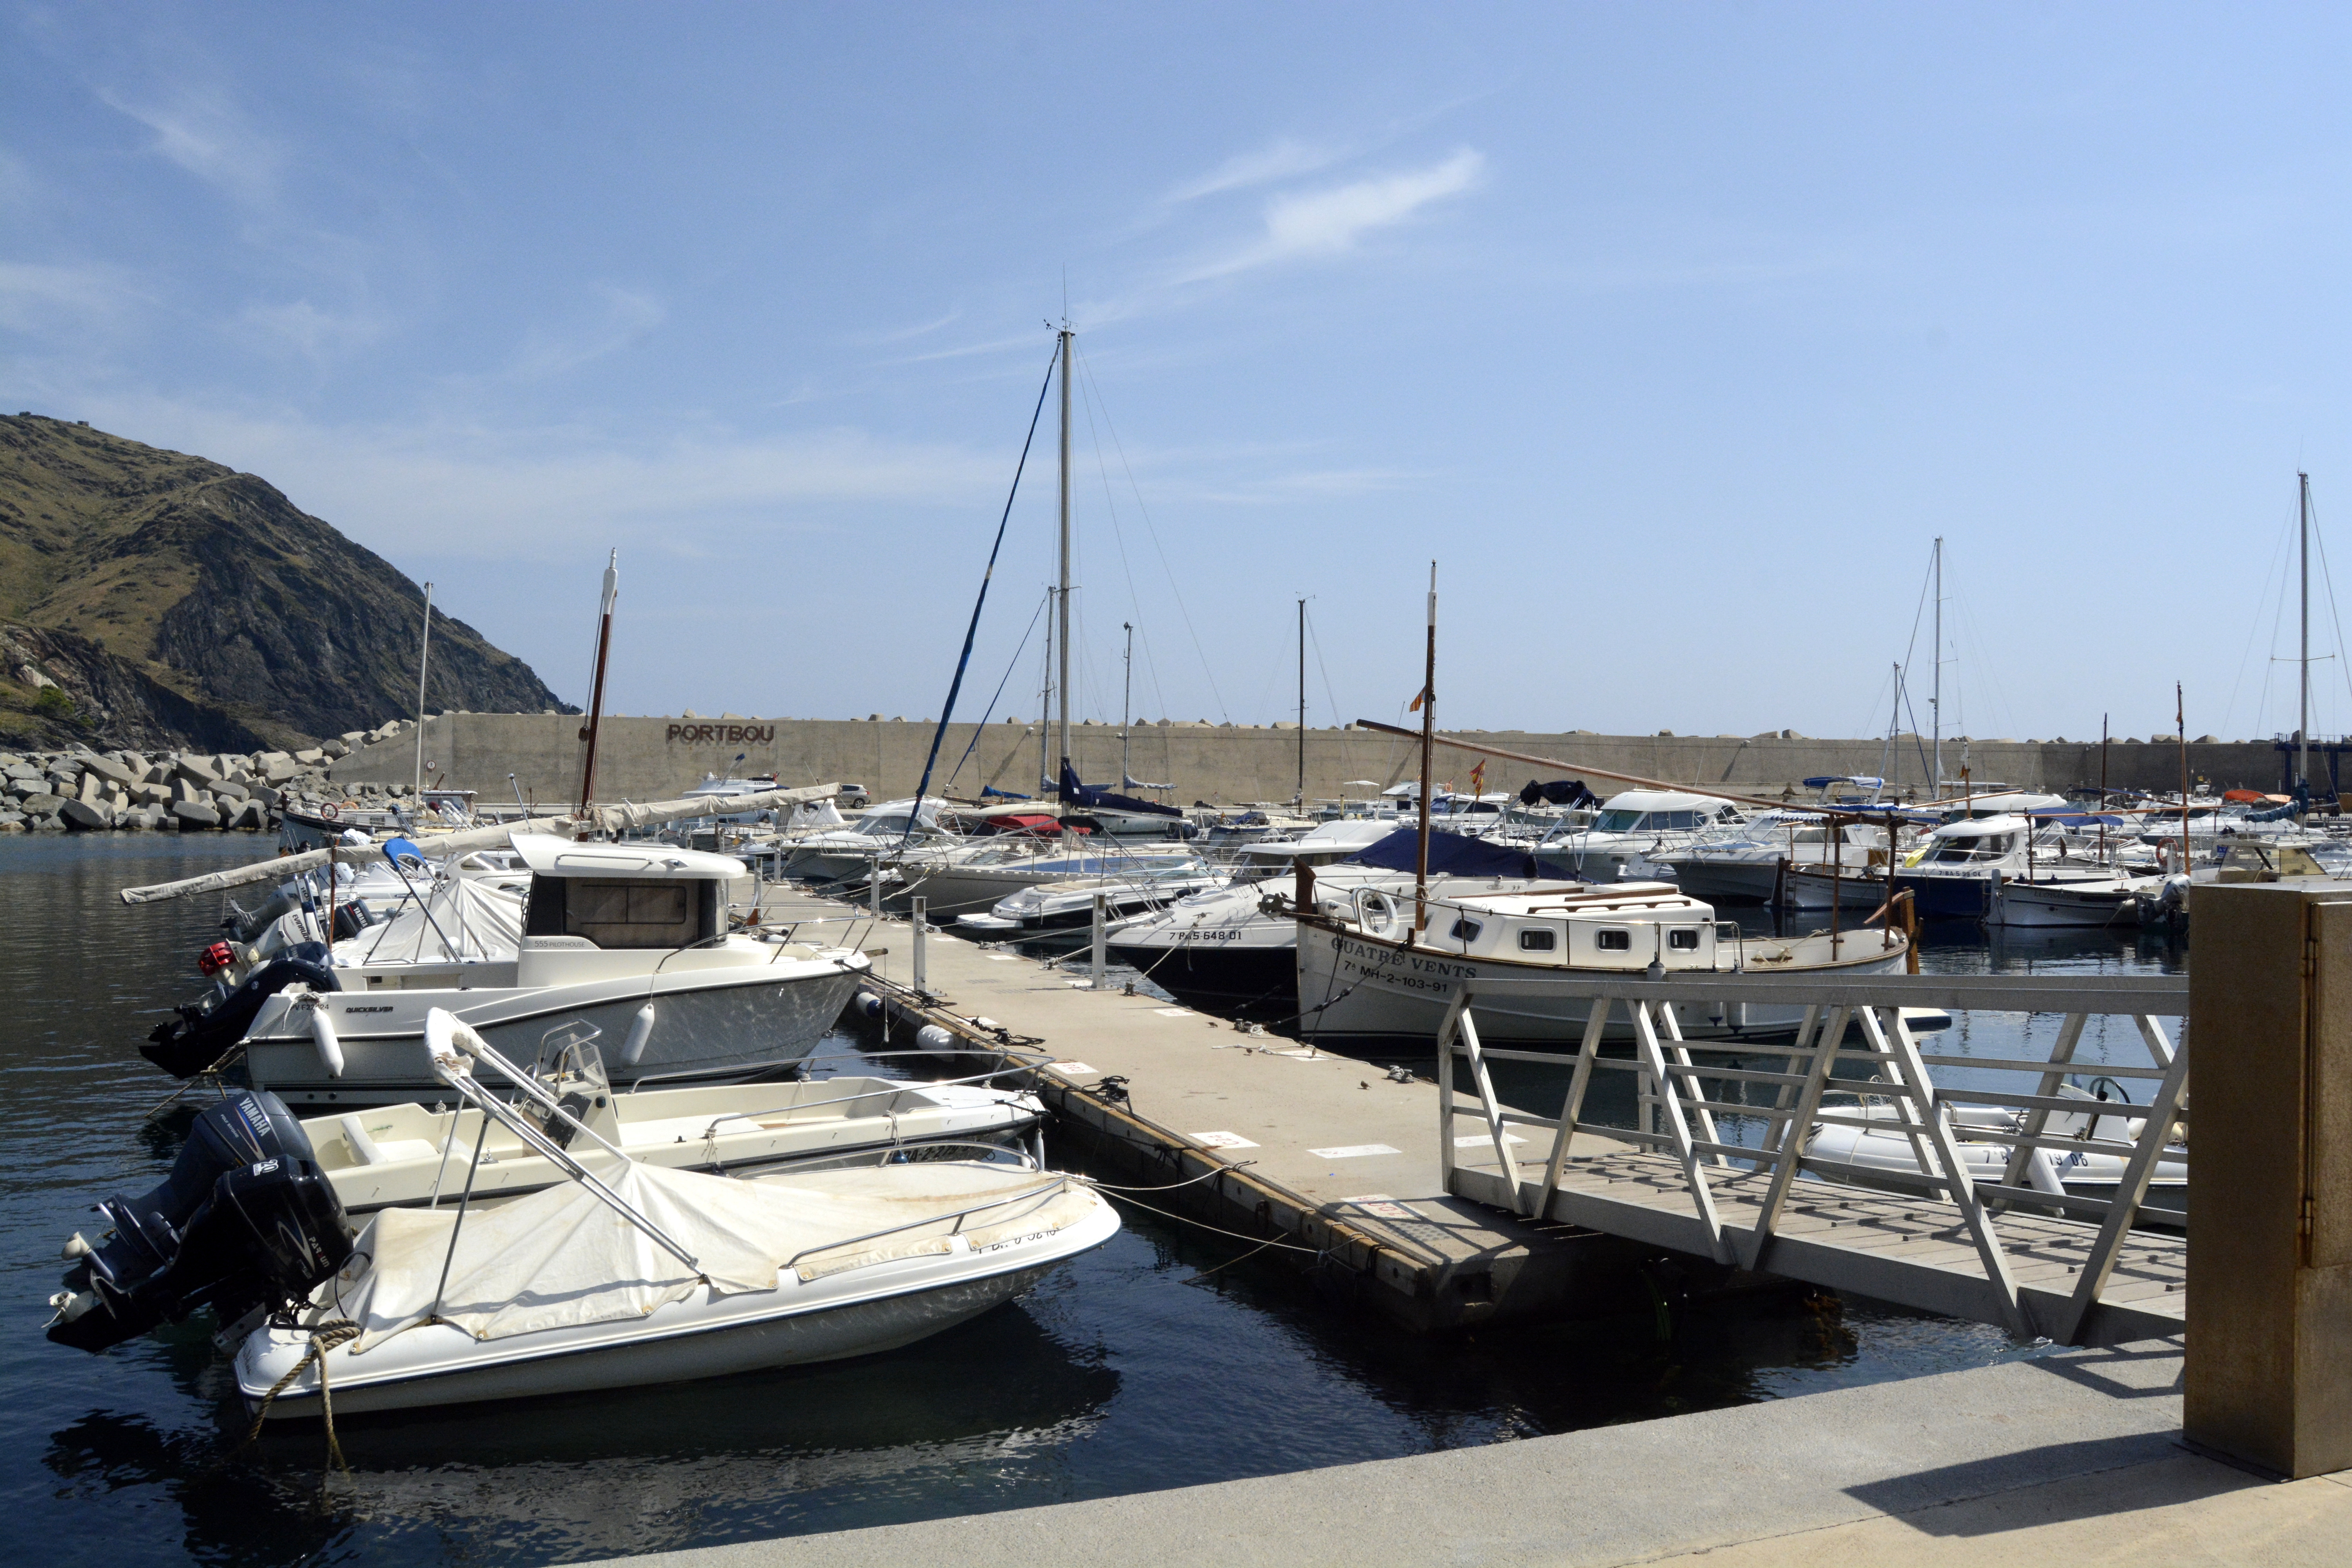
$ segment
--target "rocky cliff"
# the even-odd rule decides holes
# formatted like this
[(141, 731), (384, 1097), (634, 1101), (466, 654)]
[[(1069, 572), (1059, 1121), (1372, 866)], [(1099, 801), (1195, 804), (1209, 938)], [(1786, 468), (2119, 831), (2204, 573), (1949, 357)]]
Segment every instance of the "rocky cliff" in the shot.
[[(422, 590), (389, 563), (303, 511), (262, 479), (71, 423), (26, 414), (0, 419), (0, 742), (35, 747), (64, 744), (240, 750), (303, 745), (412, 710)], [(530, 668), (464, 624), (435, 614), (428, 710), (569, 711)]]

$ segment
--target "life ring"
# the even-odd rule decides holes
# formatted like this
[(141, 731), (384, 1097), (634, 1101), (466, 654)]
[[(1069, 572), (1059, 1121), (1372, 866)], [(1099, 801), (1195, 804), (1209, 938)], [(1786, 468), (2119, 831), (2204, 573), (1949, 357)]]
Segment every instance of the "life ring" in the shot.
[(337, 805), (331, 803), (321, 804), (320, 810), (321, 816), (328, 821), (339, 820), (340, 811)]
[(1372, 888), (1358, 888), (1352, 897), (1359, 927), (1370, 937), (1384, 940), (1394, 936), (1398, 925), (1398, 915), (1394, 903), (1386, 893)]

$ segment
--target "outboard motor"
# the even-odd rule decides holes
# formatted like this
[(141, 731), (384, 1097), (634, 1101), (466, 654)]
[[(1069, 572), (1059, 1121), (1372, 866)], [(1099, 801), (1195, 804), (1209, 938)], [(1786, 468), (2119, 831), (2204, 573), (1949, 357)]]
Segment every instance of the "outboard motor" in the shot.
[(275, 1094), (247, 1089), (202, 1111), (168, 1179), (138, 1198), (111, 1198), (98, 1206), (113, 1231), (94, 1247), (77, 1235), (67, 1246), (66, 1289), (51, 1299), (58, 1314), (47, 1328), (50, 1341), (96, 1352), (212, 1305), (225, 1331), (304, 1298), (342, 1266), (352, 1251), (352, 1234), (344, 1212), (299, 1123)]
[(226, 995), (215, 994), (201, 1003), (178, 1006), (178, 1017), (156, 1026), (141, 1054), (176, 1078), (187, 1079), (210, 1068), (243, 1038), (265, 1000), (298, 982), (321, 993), (340, 990), (339, 981), (329, 964), (329, 951), (323, 943), (307, 942), (292, 945)]
[(281, 888), (252, 912), (247, 913), (233, 902), (229, 905), (231, 912), (222, 926), (239, 945), (249, 944), (279, 918), (304, 907), (292, 883)]

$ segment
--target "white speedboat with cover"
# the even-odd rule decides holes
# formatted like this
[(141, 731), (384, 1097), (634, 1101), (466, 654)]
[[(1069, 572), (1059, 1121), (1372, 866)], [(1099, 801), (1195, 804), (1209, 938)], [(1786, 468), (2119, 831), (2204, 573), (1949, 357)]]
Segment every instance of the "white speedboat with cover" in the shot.
[[(1465, 984), (1483, 980), (1586, 979), (1614, 974), (1656, 978), (1676, 973), (1853, 978), (1902, 971), (1910, 954), (1905, 932), (1882, 927), (1790, 937), (1753, 937), (1667, 883), (1644, 882), (1431, 898), (1427, 928), (1416, 938), (1413, 890), (1355, 889), (1350, 910), (1335, 914), (1326, 908), (1298, 918), (1297, 979), (1301, 1034), (1314, 1042), (1434, 1037), (1454, 997)], [(1479, 999), (1478, 1028), (1487, 1040), (1570, 1045), (1581, 1038), (1591, 1005), (1589, 997), (1564, 992)], [(1804, 1013), (1799, 1005), (1745, 1003), (1683, 1003), (1675, 1007), (1684, 1038), (1712, 1040), (1771, 1037), (1792, 1034)], [(1622, 1009), (1612, 1009), (1607, 1038), (1630, 1038), (1632, 1025)], [(1914, 1017), (1914, 1027), (1942, 1026), (1940, 1014)]]
[(968, 913), (957, 917), (956, 930), (981, 939), (1034, 937), (1091, 928), (1096, 900), (1102, 901), (1108, 921), (1121, 921), (1143, 911), (1160, 909), (1191, 895), (1226, 886), (1230, 875), (1188, 851), (1167, 855), (1125, 854), (1103, 859), (1077, 875), (1025, 886), (1000, 900), (986, 914)]
[(531, 875), (522, 929), (510, 958), (372, 959), (369, 931), (338, 945), (326, 984), (292, 984), (262, 1001), (243, 1037), (239, 1072), (253, 1086), (272, 1089), (292, 1105), (327, 1109), (436, 1098), (440, 1091), (425, 1044), (425, 1019), (434, 1008), (448, 1008), (488, 1038), (529, 1056), (551, 1026), (581, 1020), (622, 1044), (609, 1060), (615, 1083), (737, 1079), (793, 1068), (833, 1025), (871, 963), (861, 953), (730, 930), (726, 889), (744, 870), (734, 858), (646, 843), (578, 842), (551, 834), (517, 832), (509, 844)]
[[(564, 1109), (561, 1099), (442, 1011), (430, 1021), (430, 1049), (444, 1084), (566, 1172), (569, 1181), (505, 1203), (381, 1210), (305, 1299), (263, 1321), (236, 1349), (236, 1380), (247, 1406), (268, 1419), (422, 1407), (676, 1382), (876, 1353), (919, 1340), (1016, 1298), (1053, 1268), (1114, 1236), (1119, 1224), (1107, 1202), (1081, 1182), (1024, 1163), (931, 1160), (739, 1179), (674, 1170), (626, 1158)], [(522, 1095), (509, 1107), (476, 1077), (493, 1068)]]
[(961, 840), (938, 819), (946, 803), (933, 798), (919, 803), (911, 797), (872, 806), (849, 826), (812, 831), (786, 840), (781, 847), (780, 874), (796, 879), (823, 882), (870, 875), (877, 863), (887, 867), (906, 851), (934, 846), (949, 847)]

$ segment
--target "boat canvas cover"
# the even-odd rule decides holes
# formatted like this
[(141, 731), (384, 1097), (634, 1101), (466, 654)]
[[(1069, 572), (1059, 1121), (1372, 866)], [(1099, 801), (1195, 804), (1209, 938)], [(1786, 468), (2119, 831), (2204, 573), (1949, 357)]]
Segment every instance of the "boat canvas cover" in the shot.
[(1090, 809), (1108, 809), (1181, 818), (1183, 813), (1176, 807), (1113, 793), (1104, 786), (1092, 786), (1082, 784), (1074, 769), (1066, 762), (1063, 767), (1059, 792), (1062, 804)]
[(1003, 1197), (1019, 1200), (968, 1215), (960, 1230), (975, 1249), (1005, 1237), (1060, 1229), (1101, 1202), (1088, 1191), (1034, 1172), (945, 1162), (802, 1173), (788, 1180), (748, 1181), (617, 1160), (598, 1159), (601, 1177), (618, 1196), (697, 1261), (689, 1268), (586, 1187), (571, 1182), (503, 1204), (470, 1209), (460, 1227), (457, 1206), (381, 1210), (362, 1231), (345, 1272), (320, 1288), (313, 1303), (361, 1326), (354, 1356), (436, 1317), (482, 1342), (606, 1321), (644, 1319), (667, 1303), (684, 1300), (707, 1281), (713, 1297), (772, 1290), (788, 1261), (802, 1280), (893, 1258), (949, 1252), (957, 1221), (937, 1217)]
[[(1496, 845), (1469, 836), (1447, 832), (1430, 835), (1428, 869), (1432, 875), (1538, 879), (1543, 875), (1528, 851)], [(1399, 828), (1343, 863), (1399, 871), (1414, 871), (1418, 863), (1418, 828)]]
[(524, 921), (524, 900), (491, 883), (468, 879), (452, 879), (431, 889), (421, 910), (413, 902), (385, 921), (334, 943), (334, 960), (340, 967), (381, 963), (507, 962), (518, 957)]

